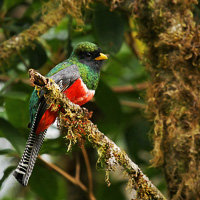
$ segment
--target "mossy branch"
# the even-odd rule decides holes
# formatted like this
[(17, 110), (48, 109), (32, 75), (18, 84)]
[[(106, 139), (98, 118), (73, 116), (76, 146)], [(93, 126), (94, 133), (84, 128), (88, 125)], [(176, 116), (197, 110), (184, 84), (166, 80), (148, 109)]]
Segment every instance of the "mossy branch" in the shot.
[(54, 1), (50, 1), (46, 3), (43, 4), (42, 9), (42, 15), (39, 21), (36, 22), (30, 26), (30, 27), (19, 34), (14, 36), (0, 44), (0, 66), (4, 65), (3, 64), (3, 63), (8, 62), (9, 58), (18, 52), (26, 47), (31, 46), (36, 39), (43, 34), (51, 27), (57, 24), (62, 18), (68, 14), (72, 16), (72, 17), (76, 19), (78, 25), (84, 24), (83, 23), (82, 19), (81, 8), (82, 4), (87, 5), (91, 0), (82, 1), (70, 0), (56, 0)]
[[(118, 165), (122, 166), (129, 178), (128, 187), (136, 191), (136, 195), (132, 199), (141, 199), (145, 200), (150, 199), (161, 200), (165, 200), (165, 198), (160, 192), (142, 172), (138, 166), (134, 163), (131, 160), (126, 153), (122, 150), (112, 141), (106, 136), (98, 130), (97, 126), (92, 123), (89, 119), (91, 117), (91, 113), (88, 110), (70, 102), (60, 90), (59, 86), (55, 84), (53, 80), (46, 78), (34, 70), (29, 70), (30, 78), (32, 85), (38, 89), (42, 89), (46, 91), (46, 99), (49, 105), (51, 105), (51, 109), (59, 113), (58, 121), (58, 125), (61, 131), (65, 134), (65, 138), (69, 141), (68, 150), (70, 150), (73, 144), (79, 142), (79, 144), (87, 139), (97, 150), (100, 158), (96, 161), (106, 167), (107, 175), (108, 175), (109, 171), (114, 171)], [(107, 181), (109, 184), (108, 176), (107, 177)]]
[(62, 6), (60, 6), (59, 5), (57, 15), (54, 10), (49, 11), (46, 15), (43, 15), (39, 21), (35, 23), (27, 29), (19, 34), (15, 36), (14, 36), (0, 44), (0, 66), (12, 55), (16, 53), (20, 50), (32, 44), (32, 43), (37, 37), (41, 35), (47, 31), (49, 27), (51, 27), (56, 24), (59, 20), (61, 20), (65, 13), (64, 14), (64, 10)]

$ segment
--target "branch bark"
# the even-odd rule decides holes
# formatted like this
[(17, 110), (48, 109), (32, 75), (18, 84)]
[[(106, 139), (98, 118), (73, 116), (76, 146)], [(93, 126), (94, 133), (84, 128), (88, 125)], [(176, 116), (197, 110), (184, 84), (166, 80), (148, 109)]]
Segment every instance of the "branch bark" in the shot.
[(137, 199), (139, 198), (145, 200), (150, 199), (161, 200), (165, 200), (165, 198), (160, 192), (142, 172), (138, 166), (134, 163), (131, 160), (126, 153), (122, 150), (112, 141), (102, 133), (98, 130), (97, 126), (92, 123), (89, 119), (92, 115), (86, 109), (74, 104), (67, 99), (64, 94), (60, 92), (58, 85), (54, 83), (51, 79), (46, 78), (41, 75), (33, 70), (29, 70), (32, 85), (35, 85), (37, 89), (42, 89), (47, 92), (46, 97), (48, 104), (53, 105), (52, 109), (59, 112), (58, 125), (61, 130), (65, 135), (65, 137), (68, 141), (68, 151), (73, 147), (71, 146), (79, 141), (85, 141), (85, 139), (92, 143), (93, 147), (97, 149), (99, 156), (98, 163), (100, 163), (106, 167), (107, 172), (112, 170), (114, 171), (118, 165), (122, 166), (129, 177), (128, 187), (136, 191), (137, 195), (132, 198)]

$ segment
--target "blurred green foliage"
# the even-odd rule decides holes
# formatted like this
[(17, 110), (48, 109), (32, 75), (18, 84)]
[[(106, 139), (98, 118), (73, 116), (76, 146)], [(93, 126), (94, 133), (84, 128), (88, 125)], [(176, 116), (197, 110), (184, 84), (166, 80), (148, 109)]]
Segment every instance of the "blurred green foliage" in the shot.
[[(112, 12), (108, 8), (101, 4), (91, 4), (92, 9), (88, 9), (84, 11), (84, 25), (82, 31), (76, 31), (76, 23), (70, 16), (66, 16), (56, 27), (50, 28), (48, 32), (38, 38), (34, 45), (21, 51), (14, 57), (7, 61), (0, 75), (0, 137), (5, 138), (12, 146), (12, 148), (5, 148), (4, 143), (0, 141), (0, 157), (4, 157), (8, 159), (8, 163), (5, 169), (0, 168), (0, 189), (7, 188), (5, 193), (0, 192), (0, 199), (38, 199), (51, 200), (72, 199), (68, 194), (69, 183), (60, 175), (51, 170), (38, 160), (30, 180), (30, 185), (26, 188), (21, 187), (12, 176), (12, 172), (18, 163), (24, 149), (29, 130), (27, 126), (29, 122), (28, 106), (31, 93), (33, 88), (28, 85), (28, 78), (27, 69), (34, 68), (45, 74), (55, 65), (68, 57), (74, 45), (79, 42), (87, 40), (96, 43), (102, 48), (104, 52), (110, 55), (108, 61), (102, 71), (100, 83), (96, 93), (94, 102), (89, 102), (86, 106), (89, 110), (93, 110), (93, 120), (101, 131), (107, 135), (123, 149), (127, 152), (131, 159), (135, 161), (156, 184), (159, 189), (165, 191), (164, 179), (161, 171), (149, 167), (150, 153), (152, 147), (149, 139), (149, 135), (152, 125), (145, 117), (144, 110), (136, 107), (131, 107), (123, 104), (121, 100), (145, 104), (145, 90), (139, 90), (114, 92), (113, 87), (130, 85), (134, 86), (144, 83), (148, 80), (148, 76), (143, 65), (139, 61), (124, 37), (125, 33), (132, 31), (129, 25), (126, 13), (116, 11)], [(31, 1), (19, 0), (14, 1), (6, 0), (0, 1), (0, 8), (2, 12), (0, 16), (0, 42), (4, 41), (26, 29), (40, 17), (40, 13), (42, 6), (42, 1), (38, 0)], [(94, 154), (88, 153), (92, 164), (95, 189), (94, 194), (97, 199), (128, 199), (126, 194), (130, 191), (123, 189), (127, 186), (122, 174), (120, 178), (113, 173), (111, 177), (111, 186), (108, 188), (103, 178), (105, 174), (96, 170), (95, 165), (97, 158), (97, 154), (94, 149)], [(73, 157), (75, 154), (66, 155), (67, 148), (64, 140), (62, 136), (55, 138), (46, 139), (40, 153), (52, 155), (51, 159), (57, 165), (66, 169), (69, 163), (67, 157)], [(80, 154), (79, 147), (74, 150)], [(87, 171), (81, 171), (84, 175)], [(8, 183), (7, 177), (11, 177)]]

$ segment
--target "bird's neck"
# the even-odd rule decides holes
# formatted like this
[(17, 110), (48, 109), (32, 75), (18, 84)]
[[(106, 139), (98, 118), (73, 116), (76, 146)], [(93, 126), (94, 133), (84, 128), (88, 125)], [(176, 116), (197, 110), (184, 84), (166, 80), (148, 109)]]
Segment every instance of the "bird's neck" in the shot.
[(95, 90), (97, 87), (99, 81), (100, 73), (101, 72), (98, 72), (91, 68), (86, 65), (79, 63), (79, 65), (78, 66), (80, 75), (83, 81), (86, 85), (89, 88), (87, 89)]
[(71, 63), (72, 64), (76, 64), (78, 67), (80, 75), (83, 81), (86, 85), (89, 88), (87, 89), (95, 90), (97, 87), (99, 81), (100, 73), (100, 72), (95, 70), (87, 65), (84, 64), (79, 62), (79, 61), (76, 56), (75, 56), (72, 54), (69, 59)]

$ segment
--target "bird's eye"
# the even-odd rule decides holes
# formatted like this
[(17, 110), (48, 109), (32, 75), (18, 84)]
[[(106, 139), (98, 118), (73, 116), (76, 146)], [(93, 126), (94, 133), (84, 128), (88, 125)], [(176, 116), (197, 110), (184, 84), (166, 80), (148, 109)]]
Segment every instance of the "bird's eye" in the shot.
[(91, 58), (92, 54), (91, 56), (91, 53), (86, 53), (86, 57), (89, 58)]

